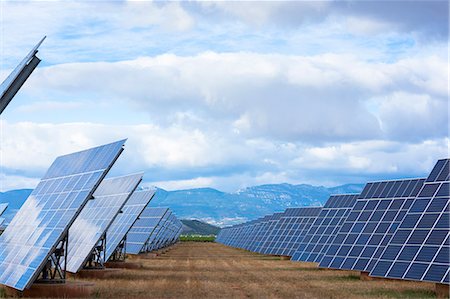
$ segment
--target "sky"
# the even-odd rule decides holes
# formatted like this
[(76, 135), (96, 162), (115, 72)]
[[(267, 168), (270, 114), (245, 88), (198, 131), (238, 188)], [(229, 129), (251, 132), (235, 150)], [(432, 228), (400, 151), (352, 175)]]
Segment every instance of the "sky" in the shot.
[(47, 36), (37, 55), (43, 60), (0, 117), (0, 191), (34, 187), (57, 156), (126, 138), (126, 149), (112, 170), (113, 176), (145, 170), (143, 186), (157, 186), (168, 190), (210, 187), (232, 192), (249, 186), (274, 183), (308, 184), (328, 186), (377, 180), (427, 176), (437, 159), (449, 157), (449, 73), (448, 50), (449, 6), (448, 1), (273, 1), (226, 2), (74, 1), (66, 2), (0, 1), (0, 80), (4, 79), (42, 37)]

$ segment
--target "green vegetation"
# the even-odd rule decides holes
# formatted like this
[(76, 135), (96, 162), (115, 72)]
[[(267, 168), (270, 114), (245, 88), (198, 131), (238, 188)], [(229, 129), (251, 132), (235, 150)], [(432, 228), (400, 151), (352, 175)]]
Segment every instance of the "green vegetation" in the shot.
[(215, 240), (215, 235), (181, 235), (180, 237), (180, 241), (184, 242), (188, 241), (193, 242), (214, 242)]
[(183, 226), (183, 230), (182, 234), (185, 235), (216, 235), (219, 233), (220, 229), (219, 227), (197, 220), (192, 220), (182, 219)]

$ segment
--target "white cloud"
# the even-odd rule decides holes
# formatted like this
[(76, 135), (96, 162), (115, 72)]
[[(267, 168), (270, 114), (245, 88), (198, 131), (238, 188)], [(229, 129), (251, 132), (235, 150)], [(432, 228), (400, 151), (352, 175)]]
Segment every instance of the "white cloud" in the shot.
[(371, 179), (386, 176), (392, 177), (421, 176), (429, 172), (437, 159), (448, 157), (449, 139), (436, 139), (413, 143), (376, 140), (357, 142), (331, 143), (318, 146), (313, 146), (303, 143), (287, 143), (266, 139), (247, 139), (225, 134), (219, 137), (207, 129), (194, 133), (198, 136), (191, 139), (192, 133), (189, 129), (175, 127), (163, 128), (153, 125), (136, 125), (122, 126), (86, 123), (49, 124), (21, 123), (11, 124), (2, 120), (1, 125), (3, 135), (0, 149), (1, 163), (3, 170), (3, 189), (33, 187), (57, 155), (65, 154), (122, 138), (129, 137), (125, 151), (110, 175), (121, 175), (138, 171), (145, 171), (145, 183), (169, 189), (204, 187), (212, 187), (227, 191), (233, 191), (249, 186), (270, 183), (307, 183), (330, 186), (352, 182), (364, 182)]
[[(251, 138), (260, 137), (294, 141), (312, 141), (365, 140), (383, 138), (396, 138), (397, 134), (390, 128), (395, 127), (397, 132), (408, 132), (414, 127), (412, 122), (400, 122), (387, 114), (403, 115), (406, 108), (401, 105), (379, 104), (374, 106), (391, 107), (388, 114), (386, 108), (371, 110), (370, 105), (376, 98), (388, 103), (391, 94), (421, 94), (428, 97), (427, 107), (432, 108), (432, 113), (417, 108), (413, 114), (435, 127), (424, 125), (424, 128), (432, 128), (436, 137), (443, 137), (447, 132), (439, 129), (440, 124), (437, 119), (446, 120), (447, 111), (441, 108), (447, 88), (444, 82), (446, 60), (437, 56), (429, 58), (418, 57), (391, 63), (375, 63), (362, 61), (351, 55), (330, 54), (311, 56), (266, 55), (253, 53), (221, 53), (207, 52), (192, 56), (179, 56), (170, 54), (112, 63), (105, 62), (66, 64), (44, 68), (35, 74), (26, 91), (30, 96), (39, 94), (39, 90), (48, 89), (69, 96), (84, 97), (88, 101), (97, 101), (98, 97), (115, 99), (117, 103), (130, 104), (139, 111), (146, 111), (153, 120), (164, 127), (175, 121), (184, 126), (193, 124), (194, 138), (201, 138), (194, 130), (205, 125), (214, 127), (218, 130), (231, 130)], [(426, 129), (404, 136), (405, 140), (431, 138)]]
[(40, 179), (17, 175), (7, 175), (3, 173), (2, 174), (0, 169), (0, 192), (4, 192), (9, 190), (22, 189), (28, 188), (30, 189), (34, 189), (37, 185), (38, 184)]

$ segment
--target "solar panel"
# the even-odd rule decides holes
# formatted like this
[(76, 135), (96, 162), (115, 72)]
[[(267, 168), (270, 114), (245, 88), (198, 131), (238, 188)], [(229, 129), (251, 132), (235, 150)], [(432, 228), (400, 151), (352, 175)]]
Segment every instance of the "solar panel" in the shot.
[(264, 250), (264, 246), (269, 235), (278, 222), (280, 218), (284, 213), (275, 213), (264, 217), (255, 229), (255, 231), (252, 236), (251, 241), (249, 248), (250, 251), (258, 252), (260, 253)]
[[(8, 206), (8, 203), (1, 203), (0, 206), (0, 216), (4, 213)], [(4, 223), (5, 219), (1, 217), (0, 218), (0, 226)]]
[(449, 284), (449, 274), (450, 268), (449, 257), (450, 253), (449, 206), (449, 158), (437, 162), (418, 195), (412, 202), (403, 221), (386, 247), (370, 274), (372, 276), (384, 277)]
[(84, 207), (69, 230), (68, 255), (66, 267), (68, 272), (75, 273), (79, 271), (93, 255), (94, 247), (98, 255), (95, 264), (103, 265), (105, 257), (99, 254), (105, 251), (98, 247), (100, 240), (104, 237), (106, 231), (127, 200), (137, 187), (142, 179), (143, 173), (139, 173), (130, 175), (106, 179), (102, 181), (94, 193), (93, 198)]
[(142, 250), (148, 252), (159, 249), (159, 247), (163, 241), (164, 235), (165, 234), (167, 229), (170, 224), (169, 220), (172, 214), (172, 213), (169, 209), (163, 216), (151, 234), (148, 240), (144, 245)]
[(315, 262), (320, 263), (325, 253), (328, 249), (339, 230), (342, 224), (348, 215), (355, 203), (358, 195), (354, 194), (348, 194), (346, 195), (333, 195), (329, 198), (316, 219), (304, 237), (296, 251), (291, 258), (291, 260), (298, 261)]
[(153, 231), (158, 224), (164, 216), (168, 211), (168, 208), (161, 208), (151, 207), (147, 206), (142, 213), (137, 221), (133, 225), (127, 235), (126, 244), (126, 253), (137, 254), (144, 250), (144, 247), (147, 243)]
[(29, 76), (37, 66), (40, 62), (40, 59), (35, 56), (37, 54), (39, 46), (41, 45), (45, 38), (45, 36), (29, 53), (21, 62), (3, 82), (0, 86), (0, 115), (21, 87), (25, 82)]
[[(141, 191), (135, 191), (131, 196), (122, 209), (122, 212), (118, 214), (118, 215), (107, 231), (106, 258), (105, 260), (109, 260), (116, 250), (120, 245), (125, 245), (126, 237), (127, 234), (131, 228), (143, 211), (148, 205), (155, 194), (156, 190), (143, 190)], [(126, 248), (123, 249), (126, 251)]]
[(8, 206), (8, 203), (0, 203), (0, 216), (4, 213)]
[(6, 285), (19, 290), (27, 288), (42, 274), (44, 279), (45, 273), (41, 271), (46, 268), (50, 257), (58, 252), (66, 238), (68, 229), (101, 181), (107, 173), (122, 151), (125, 140), (116, 142), (87, 150), (59, 157), (55, 160), (41, 180), (0, 237), (0, 284)]
[(319, 266), (329, 268), (355, 270), (366, 272), (370, 272), (387, 244), (404, 218), (407, 210), (411, 205), (415, 196), (417, 195), (424, 182), (424, 179), (410, 179), (406, 180), (386, 181), (379, 182), (368, 183), (358, 198), (347, 218), (342, 225), (338, 233), (322, 259)]
[(306, 233), (321, 211), (321, 207), (302, 207), (300, 208), (288, 208), (280, 218), (275, 227), (270, 232), (261, 252), (265, 254), (281, 255), (286, 256), (292, 256)]

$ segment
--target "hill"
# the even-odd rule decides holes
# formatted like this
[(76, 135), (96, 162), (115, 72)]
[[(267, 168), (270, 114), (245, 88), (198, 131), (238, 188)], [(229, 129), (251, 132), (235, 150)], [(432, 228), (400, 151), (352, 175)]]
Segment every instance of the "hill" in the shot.
[[(221, 227), (251, 220), (269, 214), (282, 211), (290, 207), (313, 206), (322, 206), (331, 194), (358, 193), (363, 189), (364, 184), (349, 184), (330, 188), (305, 184), (294, 185), (288, 184), (269, 184), (246, 188), (234, 193), (228, 193), (210, 188), (201, 188), (184, 190), (168, 191), (158, 188), (157, 193), (152, 201), (151, 206), (170, 207), (179, 219), (195, 219)], [(5, 219), (10, 220), (32, 191), (28, 188), (0, 193), (0, 202), (9, 202), (10, 206), (5, 213)]]
[(216, 235), (219, 233), (220, 229), (219, 227), (197, 220), (182, 219), (181, 221), (183, 224), (183, 229), (182, 234), (185, 235)]

